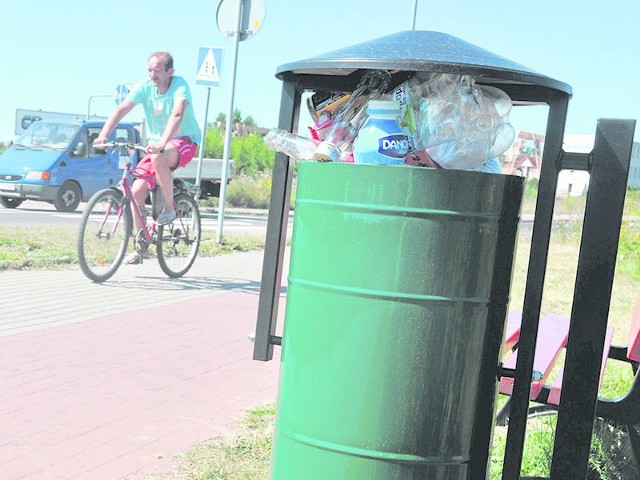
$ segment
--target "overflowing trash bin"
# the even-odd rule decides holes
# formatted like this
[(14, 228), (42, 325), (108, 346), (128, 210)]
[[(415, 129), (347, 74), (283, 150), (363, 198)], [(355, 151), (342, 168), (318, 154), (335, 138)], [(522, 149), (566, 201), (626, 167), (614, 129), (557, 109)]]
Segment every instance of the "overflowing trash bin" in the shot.
[[(500, 173), (498, 156), (512, 143), (513, 129), (507, 119), (512, 102), (541, 103), (559, 92), (564, 100), (571, 87), (448, 35), (411, 30), (280, 67), (277, 74), (284, 82), (279, 128), (267, 135), (267, 143), (280, 153), (276, 157), (253, 359), (271, 360), (274, 345), (282, 344), (280, 380), (272, 460), (272, 479), (476, 479), (486, 475), (492, 433), (501, 345), (505, 326), (524, 178)], [(275, 335), (288, 213), (294, 160), (298, 176), (283, 336)], [(295, 132), (302, 94), (307, 91), (315, 92), (307, 104), (315, 123), (308, 138)]]

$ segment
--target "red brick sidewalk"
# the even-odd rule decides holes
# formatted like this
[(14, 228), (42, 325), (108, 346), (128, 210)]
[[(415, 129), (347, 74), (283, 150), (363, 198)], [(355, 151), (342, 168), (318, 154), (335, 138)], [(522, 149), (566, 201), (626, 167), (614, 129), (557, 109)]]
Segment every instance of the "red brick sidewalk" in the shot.
[(228, 432), (232, 424), (249, 408), (276, 401), (279, 358), (267, 363), (251, 360), (253, 344), (246, 337), (255, 329), (258, 295), (254, 293), (230, 292), (209, 295), (160, 307), (109, 316), (79, 323), (0, 338), (0, 480), (145, 479), (170, 470), (173, 458), (196, 444)]

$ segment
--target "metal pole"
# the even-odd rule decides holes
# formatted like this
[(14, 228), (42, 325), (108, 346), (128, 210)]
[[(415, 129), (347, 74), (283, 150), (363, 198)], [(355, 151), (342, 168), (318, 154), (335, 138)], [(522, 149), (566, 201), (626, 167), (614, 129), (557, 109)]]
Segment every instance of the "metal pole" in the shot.
[(415, 30), (416, 15), (417, 7), (418, 0), (414, 0), (413, 13), (412, 19), (412, 23), (411, 30)]
[(218, 220), (217, 242), (222, 244), (223, 230), (224, 210), (226, 195), (226, 189), (228, 176), (229, 160), (229, 155), (231, 139), (231, 126), (233, 118), (233, 112), (237, 62), (238, 50), (243, 12), (243, 6), (244, 0), (238, 0), (237, 22), (234, 37), (232, 69), (231, 91), (226, 124), (224, 146), (222, 175), (220, 189)]
[(202, 135), (200, 145), (196, 178), (196, 183), (197, 189), (195, 197), (196, 201), (199, 200), (201, 191), (200, 189), (201, 181), (202, 168), (204, 147), (205, 147), (206, 132), (207, 127), (209, 106), (211, 89), (210, 87), (207, 87), (207, 96), (205, 112), (203, 129), (202, 130)]
[(115, 97), (115, 94), (97, 94), (89, 96), (88, 105), (87, 116), (87, 120), (91, 119), (90, 118), (91, 104), (91, 100), (95, 97)]

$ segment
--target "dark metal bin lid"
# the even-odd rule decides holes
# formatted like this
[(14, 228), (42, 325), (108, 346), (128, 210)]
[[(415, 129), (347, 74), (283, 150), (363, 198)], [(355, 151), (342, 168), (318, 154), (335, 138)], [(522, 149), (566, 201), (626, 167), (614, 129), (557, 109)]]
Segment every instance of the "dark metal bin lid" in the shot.
[(359, 70), (381, 69), (413, 72), (422, 71), (473, 75), (480, 83), (503, 85), (533, 86), (556, 91), (570, 96), (572, 92), (571, 86), (542, 74), (515, 62), (448, 34), (431, 31), (403, 31), (299, 61), (282, 65), (276, 70), (276, 76), (281, 79), (293, 76), (298, 77), (323, 75), (338, 76), (349, 76)]

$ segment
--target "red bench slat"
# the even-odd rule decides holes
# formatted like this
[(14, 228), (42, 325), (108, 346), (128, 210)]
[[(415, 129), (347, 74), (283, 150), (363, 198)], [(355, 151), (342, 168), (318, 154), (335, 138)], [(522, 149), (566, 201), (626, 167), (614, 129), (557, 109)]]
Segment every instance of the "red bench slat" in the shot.
[(513, 349), (517, 343), (519, 339), (521, 322), (521, 318), (522, 312), (519, 311), (509, 312), (508, 317), (503, 350), (503, 354)]
[[(532, 382), (530, 393), (530, 399), (535, 399), (543, 388), (544, 383), (551, 371), (556, 360), (567, 343), (570, 319), (560, 315), (551, 314), (544, 317), (540, 322), (538, 328), (538, 333), (534, 358), (533, 373), (537, 380)], [(512, 395), (514, 379), (509, 377), (502, 377), (499, 384), (499, 390), (501, 394)], [(517, 351), (504, 362), (504, 367), (511, 369), (515, 369), (517, 360)]]
[(628, 342), (627, 357), (631, 360), (640, 361), (640, 296), (636, 302), (633, 314)]
[[(558, 374), (554, 381), (547, 400), (549, 404), (559, 405), (561, 395), (564, 367)], [(605, 339), (600, 376), (598, 385), (601, 384), (604, 373), (605, 367), (609, 354), (609, 350), (611, 345), (614, 328), (610, 326), (607, 329)]]

